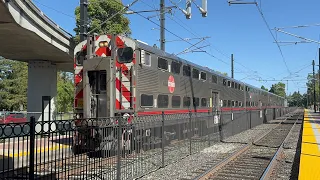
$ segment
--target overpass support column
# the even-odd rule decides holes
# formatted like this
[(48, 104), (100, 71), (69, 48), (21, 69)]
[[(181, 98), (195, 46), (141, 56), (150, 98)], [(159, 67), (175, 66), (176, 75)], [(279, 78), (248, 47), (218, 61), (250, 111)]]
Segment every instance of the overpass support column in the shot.
[(27, 103), (27, 111), (31, 113), (28, 114), (28, 118), (34, 115), (37, 121), (50, 121), (54, 120), (55, 104), (55, 98), (57, 94), (57, 70), (56, 66), (50, 62), (44, 61), (30, 61), (28, 64), (28, 80)]

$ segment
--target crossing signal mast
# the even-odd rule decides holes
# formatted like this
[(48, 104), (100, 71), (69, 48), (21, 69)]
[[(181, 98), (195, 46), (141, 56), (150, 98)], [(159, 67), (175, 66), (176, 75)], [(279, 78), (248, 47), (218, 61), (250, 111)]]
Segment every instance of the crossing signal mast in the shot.
[[(170, 0), (171, 3), (175, 5), (175, 7), (179, 8), (179, 9), (186, 17), (186, 19), (191, 19), (191, 11), (192, 3), (196, 4), (195, 5), (200, 11), (202, 15), (202, 17), (207, 17), (207, 0), (202, 0), (202, 7), (198, 6), (194, 1), (196, 0), (186, 0), (186, 9), (183, 9), (178, 6), (173, 0)], [(166, 43), (165, 36), (165, 0), (160, 0), (160, 42), (161, 50), (165, 51), (165, 41)]]

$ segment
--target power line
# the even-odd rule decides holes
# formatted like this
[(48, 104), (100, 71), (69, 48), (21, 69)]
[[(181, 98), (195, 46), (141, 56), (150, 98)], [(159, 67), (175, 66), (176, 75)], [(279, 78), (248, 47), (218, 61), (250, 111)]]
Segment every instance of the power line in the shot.
[(293, 26), (281, 27), (275, 28), (272, 30), (281, 29), (296, 28), (302, 28), (316, 26), (320, 26), (320, 23), (316, 23), (315, 24), (305, 25), (301, 25)]
[[(201, 38), (195, 33), (194, 33), (192, 29), (188, 26), (181, 20), (177, 17), (175, 16), (173, 16), (181, 22), (181, 23), (178, 22), (170, 16), (168, 16), (169, 18), (181, 27), (193, 35), (197, 38), (201, 39), (203, 38)], [(214, 47), (216, 51), (228, 58), (230, 57), (223, 53), (221, 51)], [(148, 6), (152, 8), (155, 8), (146, 3), (142, 0), (139, 2), (141, 2)], [(230, 64), (226, 62), (221, 59), (219, 60), (225, 64), (229, 65)], [(205, 42), (206, 42), (211, 46), (213, 45), (208, 41), (206, 39)], [(247, 74), (249, 73), (245, 72), (243, 72)], [(183, 38), (182, 41), (185, 41)], [(247, 67), (243, 66), (244, 67), (248, 69)], [(217, 60), (217, 57), (213, 57), (216, 58)], [(252, 75), (251, 73), (250, 75)], [(183, 24), (185, 25), (182, 25)]]
[[(43, 4), (37, 0), (32, 0), (42, 6), (57, 12), (58, 13), (62, 14), (69, 17), (76, 19), (76, 16), (67, 14), (59, 10), (53, 8), (44, 4)], [(80, 19), (80, 21), (84, 21), (82, 20)]]
[(269, 25), (264, 16), (261, 9), (260, 8), (257, 3), (255, 3), (258, 10), (265, 23), (268, 28), (269, 31), (277, 45), (282, 57), (284, 63), (286, 67), (288, 72), (291, 73), (287, 65), (287, 63), (285, 59), (282, 51), (278, 42), (272, 32)]
[[(163, 28), (171, 34), (179, 39), (180, 39), (185, 42), (191, 45), (191, 46), (195, 44), (193, 44), (191, 43), (183, 39), (183, 38), (169, 30), (170, 29), (165, 28)], [(228, 65), (229, 65), (228, 63), (217, 57), (207, 52), (203, 52), (210, 56)], [(151, 22), (156, 25), (160, 27), (160, 25), (144, 16), (140, 14), (136, 14)], [(202, 49), (196, 46), (194, 46), (196, 49), (200, 49), (200, 50)], [(115, 2), (120, 3), (118, 2), (115, 0), (114, 0)]]
[(282, 33), (292, 36), (293, 36), (297, 38), (302, 39), (306, 41), (313, 42), (319, 44), (320, 44), (320, 42), (318, 41), (317, 41), (303, 37), (295, 34), (291, 33), (278, 29), (275, 30)]

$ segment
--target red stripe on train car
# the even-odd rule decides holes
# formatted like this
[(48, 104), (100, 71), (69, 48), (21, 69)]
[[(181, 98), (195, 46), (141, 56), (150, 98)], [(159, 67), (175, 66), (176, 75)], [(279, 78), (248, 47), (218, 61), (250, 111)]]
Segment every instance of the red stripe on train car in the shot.
[[(207, 112), (211, 112), (211, 109), (203, 109), (193, 110), (185, 109), (182, 109), (178, 110), (163, 110), (164, 114), (176, 114), (183, 113), (196, 112), (200, 112), (204, 113)], [(224, 112), (230, 111), (234, 111), (249, 110), (261, 110), (260, 108), (254, 107), (250, 107), (246, 108), (221, 108), (221, 111)], [(158, 115), (162, 114), (162, 111), (141, 111), (136, 113), (139, 115)], [(271, 107), (266, 107), (269, 108)]]
[[(128, 102), (131, 102), (131, 94), (129, 90), (122, 84), (118, 78), (116, 78), (116, 89), (118, 89), (126, 99)], [(120, 89), (121, 87), (121, 91)]]
[(83, 89), (82, 89), (78, 92), (80, 93), (77, 93), (75, 98), (78, 99), (79, 98), (83, 98)]
[(116, 101), (116, 109), (120, 110), (123, 109), (125, 109), (123, 105), (121, 105), (121, 109), (120, 108), (120, 104), (121, 104), (119, 100), (117, 98)]
[[(164, 112), (163, 110), (164, 114), (178, 114), (182, 113), (197, 112), (210, 112), (210, 109), (204, 109), (194, 110), (185, 109), (181, 110), (164, 110)], [(138, 112), (138, 115), (157, 115), (162, 114), (162, 111), (145, 111), (141, 112)]]

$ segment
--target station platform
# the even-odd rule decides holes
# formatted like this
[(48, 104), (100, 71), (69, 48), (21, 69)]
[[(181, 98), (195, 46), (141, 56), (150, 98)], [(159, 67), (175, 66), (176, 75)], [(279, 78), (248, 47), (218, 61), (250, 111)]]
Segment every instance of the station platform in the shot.
[(303, 129), (302, 135), (300, 160), (299, 171), (299, 180), (309, 180), (320, 179), (320, 112), (316, 112), (315, 114), (313, 110), (305, 110), (304, 114)]

